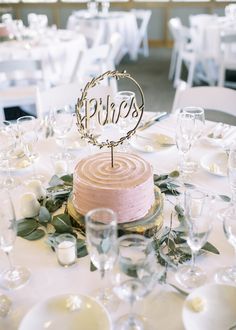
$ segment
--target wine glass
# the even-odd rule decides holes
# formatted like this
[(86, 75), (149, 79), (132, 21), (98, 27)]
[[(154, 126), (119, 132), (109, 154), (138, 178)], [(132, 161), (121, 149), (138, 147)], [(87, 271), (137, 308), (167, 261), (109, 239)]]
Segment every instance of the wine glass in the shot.
[[(120, 117), (116, 119), (118, 119), (117, 123), (121, 134), (123, 135), (127, 132), (129, 128), (132, 123), (132, 109), (135, 102), (135, 93), (131, 91), (120, 91), (116, 93), (115, 98), (115, 104), (117, 108), (117, 112), (118, 112)], [(122, 146), (122, 151), (127, 151), (127, 146), (128, 142), (129, 141), (125, 140)]]
[(65, 140), (67, 135), (71, 129), (72, 128), (73, 120), (72, 110), (70, 106), (66, 105), (60, 108), (52, 109), (51, 108), (50, 115), (50, 120), (52, 127), (57, 139), (61, 142), (63, 151), (62, 149), (61, 157), (62, 159), (71, 160), (71, 155), (67, 152), (66, 147)]
[(35, 163), (38, 158), (38, 154), (35, 149), (36, 145), (38, 141), (37, 120), (32, 116), (23, 116), (17, 119), (17, 123), (20, 140), (26, 156), (29, 160), (32, 166), (33, 170), (33, 174), (32, 179), (36, 179), (41, 181), (45, 181), (45, 177), (41, 174), (37, 174)]
[(228, 177), (231, 190), (231, 202), (234, 203), (236, 202), (236, 143), (233, 143), (231, 146), (228, 159)]
[(233, 246), (235, 254), (235, 261), (233, 266), (228, 267), (224, 267), (218, 270), (215, 277), (216, 281), (231, 284), (236, 284), (236, 208), (235, 204), (233, 205), (232, 205), (221, 213), (221, 217), (223, 221), (223, 230), (226, 237), (229, 243)]
[[(188, 107), (184, 107), (182, 110), (182, 112), (188, 114), (192, 114), (194, 117), (194, 122), (193, 141), (193, 145), (201, 138), (205, 127), (205, 114), (204, 109), (200, 107), (190, 106)], [(198, 162), (190, 158), (188, 162), (189, 172), (191, 171), (194, 172), (197, 170), (198, 166)]]
[(188, 158), (189, 152), (193, 143), (194, 139), (194, 135), (195, 123), (194, 115), (192, 114), (182, 112), (178, 114), (176, 129), (176, 136), (175, 134), (176, 145), (179, 152), (180, 158), (180, 166), (179, 164), (181, 175), (184, 179), (187, 175), (191, 173), (191, 169), (189, 169)]
[(4, 167), (6, 164), (7, 174), (6, 178), (3, 181), (3, 186), (8, 188), (12, 188), (18, 185), (19, 181), (14, 178), (11, 174), (10, 163), (10, 159), (13, 157), (12, 154), (14, 151), (16, 144), (16, 138), (15, 131), (11, 123), (7, 121), (3, 121), (0, 125), (0, 161)]
[(5, 190), (1, 190), (0, 193), (1, 202), (0, 215), (0, 247), (6, 254), (8, 258), (10, 268), (2, 273), (1, 274), (1, 284), (4, 288), (11, 289), (16, 289), (24, 285), (28, 281), (30, 277), (30, 273), (28, 269), (24, 267), (20, 266), (14, 266), (11, 260), (11, 253), (13, 249), (14, 243), (16, 238), (17, 226), (14, 209), (9, 193)]
[(185, 216), (187, 228), (186, 238), (192, 254), (191, 265), (186, 265), (180, 266), (176, 274), (176, 277), (180, 284), (187, 288), (192, 289), (201, 286), (205, 282), (206, 278), (206, 274), (200, 267), (196, 266), (195, 259), (196, 261), (196, 256), (199, 251), (206, 242), (212, 228), (211, 208), (208, 202), (208, 200), (204, 192), (198, 190), (192, 189), (194, 190), (186, 190), (184, 198), (184, 204)]
[(196, 142), (202, 136), (205, 126), (205, 113), (203, 108), (199, 107), (191, 106), (187, 106), (189, 107), (184, 107), (182, 110), (182, 112), (188, 114), (192, 114), (194, 117), (195, 122), (194, 129), (194, 142)]
[[(86, 231), (86, 242), (91, 261), (100, 272), (102, 280), (104, 280), (106, 273), (112, 269), (114, 264), (117, 257), (117, 218), (115, 213), (111, 209), (105, 208), (98, 208), (92, 210), (87, 213), (85, 217)], [(112, 308), (112, 291), (108, 289), (101, 289), (96, 296), (98, 300), (102, 302), (106, 306)]]
[(150, 239), (142, 235), (134, 234), (128, 234), (118, 238), (118, 258), (113, 271), (113, 276), (112, 278), (114, 287), (113, 289), (119, 298), (128, 302), (130, 306), (130, 312), (119, 319), (116, 323), (116, 330), (143, 330), (145, 326), (145, 319), (133, 312), (134, 302), (142, 299), (153, 289), (156, 282), (157, 264), (154, 250)]

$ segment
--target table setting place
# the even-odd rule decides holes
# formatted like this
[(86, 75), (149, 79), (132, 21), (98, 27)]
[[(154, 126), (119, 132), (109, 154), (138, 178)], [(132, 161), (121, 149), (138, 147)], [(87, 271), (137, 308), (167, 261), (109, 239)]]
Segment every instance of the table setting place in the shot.
[[(175, 113), (159, 112), (144, 112), (143, 117), (119, 118), (116, 123), (101, 126), (90, 116), (89, 127), (83, 125), (87, 112), (80, 108), (78, 102), (76, 111), (69, 105), (52, 110), (42, 119), (26, 116), (18, 118), (16, 122), (3, 121), (0, 126), (0, 179), (1, 183), (0, 236), (0, 329), (19, 330), (39, 329), (134, 330), (183, 329), (190, 330), (232, 330), (236, 328), (236, 127), (220, 123), (206, 121), (203, 107), (186, 107)], [(120, 108), (124, 101), (131, 108), (135, 95), (123, 95), (114, 97)], [(110, 140), (111, 131), (117, 133), (117, 140)], [(114, 141), (118, 141), (116, 150), (113, 154)], [(109, 186), (108, 193), (104, 187), (104, 181)], [(138, 123), (132, 132), (134, 120)], [(100, 147), (108, 146), (108, 152)]]

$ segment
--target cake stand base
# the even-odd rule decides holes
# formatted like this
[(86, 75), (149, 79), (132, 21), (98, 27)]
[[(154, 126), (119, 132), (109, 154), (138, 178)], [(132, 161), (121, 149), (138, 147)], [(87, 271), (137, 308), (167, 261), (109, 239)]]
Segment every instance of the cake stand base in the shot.
[[(147, 214), (142, 218), (131, 222), (121, 223), (118, 224), (118, 235), (120, 236), (124, 234), (128, 234), (132, 233), (141, 234), (146, 236), (151, 237), (161, 229), (163, 224), (163, 195), (160, 191), (156, 186), (154, 189), (155, 195), (155, 201), (153, 205)], [(85, 233), (85, 220), (84, 216), (78, 213), (75, 208), (73, 204), (72, 194), (68, 200), (67, 208), (68, 212), (72, 219), (74, 226), (80, 228)]]

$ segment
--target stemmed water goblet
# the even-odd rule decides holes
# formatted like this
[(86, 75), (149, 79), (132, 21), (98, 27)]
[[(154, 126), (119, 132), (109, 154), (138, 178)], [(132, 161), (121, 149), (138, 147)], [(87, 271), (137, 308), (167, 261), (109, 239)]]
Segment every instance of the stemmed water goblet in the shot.
[(11, 253), (13, 249), (17, 231), (17, 226), (14, 209), (11, 199), (10, 195), (6, 190), (1, 190), (0, 193), (1, 202), (0, 217), (0, 248), (6, 253), (9, 262), (10, 268), (2, 273), (1, 274), (1, 284), (4, 288), (11, 289), (16, 289), (22, 286), (29, 280), (30, 274), (29, 270), (27, 268), (20, 266), (13, 266), (11, 259)]
[(7, 175), (3, 182), (3, 186), (7, 188), (12, 188), (18, 185), (18, 180), (12, 177), (11, 172), (10, 165), (10, 161), (13, 157), (12, 152), (13, 154), (16, 144), (16, 136), (15, 131), (11, 123), (7, 121), (3, 121), (0, 126), (0, 160), (4, 167), (4, 165), (6, 165), (7, 173)]
[(155, 285), (157, 277), (157, 264), (155, 255), (151, 240), (142, 235), (134, 234), (128, 234), (118, 238), (118, 258), (114, 269), (112, 278), (115, 292), (119, 298), (128, 302), (130, 306), (130, 313), (121, 317), (116, 323), (116, 330), (143, 330), (147, 324), (143, 318), (133, 312), (134, 303), (139, 300), (143, 299), (148, 293), (152, 291)]
[[(119, 113), (119, 117), (117, 123), (121, 134), (125, 135), (129, 128), (132, 122), (132, 110), (135, 102), (135, 93), (131, 91), (120, 91), (116, 93), (115, 98), (115, 104), (117, 109), (117, 113)], [(122, 146), (123, 151), (127, 151), (127, 139)]]
[[(99, 209), (94, 209), (88, 212), (85, 217), (86, 233), (86, 242), (91, 261), (100, 272), (102, 281), (104, 282), (106, 273), (112, 270), (114, 264), (117, 257), (117, 225), (116, 214), (111, 210), (107, 208), (97, 208)], [(103, 287), (99, 292), (95, 294), (97, 298), (101, 303), (107, 307), (112, 309), (115, 302), (113, 298), (112, 290), (108, 288), (104, 289)]]
[(233, 246), (235, 255), (234, 257), (235, 259), (234, 265), (229, 267), (224, 267), (218, 270), (215, 275), (216, 281), (231, 284), (236, 284), (236, 207), (235, 205), (231, 205), (230, 207), (226, 209), (221, 213), (221, 217), (223, 221), (223, 230), (226, 237), (229, 243)]
[(236, 202), (236, 143), (233, 143), (230, 149), (228, 159), (228, 178), (230, 186), (231, 192), (231, 202), (234, 203)]
[(66, 147), (65, 140), (67, 135), (70, 131), (72, 127), (73, 121), (73, 116), (71, 107), (68, 105), (66, 105), (60, 108), (51, 109), (50, 114), (50, 122), (51, 124), (56, 137), (60, 142), (61, 140), (62, 148), (61, 159), (66, 160), (71, 160), (71, 155), (67, 152)]
[[(188, 114), (192, 114), (194, 117), (194, 126), (193, 137), (193, 141), (192, 145), (194, 145), (202, 136), (205, 126), (205, 113), (203, 108), (199, 107), (191, 106), (187, 106), (189, 107), (184, 107), (182, 110), (182, 112)], [(194, 160), (189, 157), (188, 164), (188, 171), (194, 172), (197, 170), (198, 166), (198, 162)]]
[(42, 181), (46, 180), (45, 179), (43, 175), (37, 173), (35, 163), (38, 157), (38, 154), (35, 149), (38, 139), (37, 122), (34, 116), (23, 116), (19, 118), (18, 117), (17, 122), (18, 131), (20, 142), (21, 140), (22, 147), (26, 156), (29, 160), (31, 165), (32, 165), (33, 171), (32, 179), (36, 179)]
[(187, 288), (192, 289), (200, 286), (205, 283), (206, 277), (206, 273), (200, 267), (196, 266), (195, 260), (197, 254), (202, 247), (206, 242), (212, 228), (211, 201), (209, 201), (204, 192), (196, 189), (190, 189), (185, 192), (184, 201), (184, 208), (186, 223), (186, 237), (187, 243), (191, 250), (192, 256), (191, 265), (184, 265), (179, 267), (177, 272), (176, 277), (180, 284)]
[(180, 171), (182, 178), (185, 178), (190, 172), (191, 174), (191, 169), (189, 172), (188, 163), (188, 156), (192, 145), (194, 140), (195, 119), (193, 114), (191, 114), (182, 112), (178, 114), (176, 129), (176, 136), (175, 134), (176, 145), (179, 152), (180, 158)]

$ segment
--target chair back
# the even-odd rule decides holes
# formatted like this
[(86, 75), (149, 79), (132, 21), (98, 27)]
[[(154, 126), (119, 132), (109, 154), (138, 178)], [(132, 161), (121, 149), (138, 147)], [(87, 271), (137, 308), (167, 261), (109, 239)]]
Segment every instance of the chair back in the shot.
[(109, 42), (109, 54), (108, 56), (115, 69), (115, 64), (119, 63), (120, 57), (121, 52), (122, 54), (123, 42), (122, 34), (115, 32), (111, 35)]
[(205, 109), (221, 111), (231, 115), (236, 116), (236, 91), (228, 88), (211, 86), (206, 86), (186, 88), (187, 87), (183, 84), (177, 88), (172, 109), (172, 112), (176, 112), (175, 111), (186, 106), (197, 106), (202, 107)]
[[(37, 112), (40, 117), (42, 117), (48, 113), (49, 113), (50, 109), (54, 108), (58, 108), (65, 105), (70, 105), (74, 108), (77, 103), (78, 98), (82, 96), (81, 95), (84, 85), (86, 85), (79, 82), (68, 84), (54, 87), (47, 90), (40, 90), (38, 89), (37, 93), (36, 106)], [(110, 94), (113, 98), (113, 93), (111, 89), (107, 86), (102, 85), (98, 85), (88, 90), (87, 98), (97, 98), (101, 97), (105, 105), (106, 95)]]
[(0, 61), (0, 73), (4, 76), (8, 86), (30, 85), (34, 84), (35, 85), (39, 85), (43, 86), (45, 82), (42, 61), (37, 59), (26, 59), (28, 60), (22, 59), (11, 59), (9, 60), (4, 60)]
[[(138, 29), (138, 37), (137, 44), (140, 52), (140, 49), (142, 53), (147, 56), (148, 54), (147, 42), (148, 38), (148, 26), (151, 16), (152, 13), (151, 10), (132, 9), (131, 12), (134, 13), (134, 14), (136, 18)], [(146, 48), (142, 48), (142, 43), (146, 43)]]

